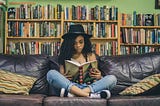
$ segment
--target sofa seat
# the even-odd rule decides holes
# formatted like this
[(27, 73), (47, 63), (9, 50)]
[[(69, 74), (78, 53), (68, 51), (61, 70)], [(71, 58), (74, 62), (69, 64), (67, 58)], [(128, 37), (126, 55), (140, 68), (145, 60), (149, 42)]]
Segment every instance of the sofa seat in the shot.
[(112, 96), (108, 101), (107, 105), (110, 106), (160, 106), (160, 95), (155, 95), (153, 96)]
[(71, 98), (65, 97), (61, 98), (59, 97), (52, 96), (45, 98), (44, 102), (44, 106), (108, 106), (107, 103), (106, 99), (92, 99), (84, 97), (77, 97)]
[(32, 94), (27, 96), (25, 95), (12, 95), (0, 94), (0, 106), (42, 106), (43, 98), (44, 100), (45, 95), (39, 94)]

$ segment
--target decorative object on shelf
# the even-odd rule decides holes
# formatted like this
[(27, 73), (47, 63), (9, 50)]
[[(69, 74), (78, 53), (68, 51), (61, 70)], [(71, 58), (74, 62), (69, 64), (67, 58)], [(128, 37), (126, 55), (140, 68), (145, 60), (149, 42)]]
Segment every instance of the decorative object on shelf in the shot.
[(16, 8), (14, 7), (10, 7), (12, 8), (8, 8), (8, 18), (10, 19), (14, 19), (15, 17), (16, 12)]
[(160, 9), (160, 0), (155, 0), (155, 9)]

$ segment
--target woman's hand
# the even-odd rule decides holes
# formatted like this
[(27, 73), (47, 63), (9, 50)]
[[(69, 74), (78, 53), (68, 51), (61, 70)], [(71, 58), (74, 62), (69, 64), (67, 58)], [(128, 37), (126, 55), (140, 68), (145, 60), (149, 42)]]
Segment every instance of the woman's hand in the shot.
[(67, 76), (67, 74), (64, 69), (63, 65), (60, 65), (60, 73), (65, 77), (70, 80), (72, 80), (72, 77), (71, 76)]
[(96, 68), (91, 68), (90, 71), (90, 73), (89, 73), (92, 78), (95, 78), (99, 80), (100, 78), (101, 80), (101, 72)]
[(63, 74), (67, 79), (72, 80), (72, 77), (67, 75), (67, 73), (66, 73), (64, 74)]

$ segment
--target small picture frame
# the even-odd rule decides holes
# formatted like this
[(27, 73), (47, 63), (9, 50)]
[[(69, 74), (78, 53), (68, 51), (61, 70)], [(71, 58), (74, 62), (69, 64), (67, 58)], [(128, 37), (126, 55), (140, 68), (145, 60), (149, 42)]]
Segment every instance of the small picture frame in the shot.
[(155, 9), (160, 9), (160, 0), (155, 0)]

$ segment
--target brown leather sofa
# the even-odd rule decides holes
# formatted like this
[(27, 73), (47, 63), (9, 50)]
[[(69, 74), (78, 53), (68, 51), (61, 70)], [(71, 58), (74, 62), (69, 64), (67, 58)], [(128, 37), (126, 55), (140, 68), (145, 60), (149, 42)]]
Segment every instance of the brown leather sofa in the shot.
[(59, 67), (57, 61), (57, 57), (53, 56), (51, 57), (43, 55), (7, 55), (1, 54), (0, 57), (0, 69), (4, 69), (13, 72), (26, 75), (33, 76), (37, 78), (37, 80), (30, 91), (30, 95), (22, 95), (6, 94), (0, 93), (0, 106), (65, 106), (84, 106), (82, 105), (89, 106), (148, 106), (146, 105), (153, 106), (159, 106), (160, 102), (160, 93), (159, 86), (156, 88), (143, 95), (135, 96), (122, 96), (118, 95), (119, 92), (123, 90), (127, 87), (143, 79), (143, 78), (156, 73), (160, 73), (160, 53), (158, 52), (154, 52), (156, 53), (151, 53), (135, 55), (130, 55), (108, 56), (102, 56), (98, 58), (99, 62), (99, 67), (102, 71), (102, 74), (105, 75), (109, 74), (113, 74), (117, 77), (118, 81), (117, 86), (110, 92), (112, 92), (112, 96), (109, 100), (101, 99), (91, 99), (83, 97), (79, 97), (69, 98), (66, 97), (62, 98), (54, 96), (54, 95), (51, 91), (49, 86), (46, 80), (46, 74), (48, 70), (53, 69), (57, 69), (58, 71)]

